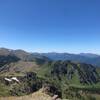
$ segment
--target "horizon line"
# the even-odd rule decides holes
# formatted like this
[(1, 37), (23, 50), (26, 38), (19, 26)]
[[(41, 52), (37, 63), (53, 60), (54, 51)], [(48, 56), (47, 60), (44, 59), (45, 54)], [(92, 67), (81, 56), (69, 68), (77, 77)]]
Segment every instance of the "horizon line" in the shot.
[(99, 53), (89, 52), (75, 52), (77, 53), (73, 52), (69, 52), (65, 51), (61, 52), (52, 50), (52, 51), (43, 52), (38, 50), (36, 51), (28, 50), (20, 48), (21, 49), (17, 48), (16, 49), (12, 48), (0, 47), (0, 49), (4, 49), (13, 50), (22, 50), (26, 52), (33, 53), (63, 53), (74, 54), (78, 55), (79, 54), (92, 54), (99, 55), (100, 57), (100, 54)]

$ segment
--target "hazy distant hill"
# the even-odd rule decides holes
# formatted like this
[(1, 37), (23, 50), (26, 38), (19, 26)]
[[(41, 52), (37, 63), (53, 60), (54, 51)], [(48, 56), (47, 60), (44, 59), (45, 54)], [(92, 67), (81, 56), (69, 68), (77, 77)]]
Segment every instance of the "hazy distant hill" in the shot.
[(100, 56), (95, 54), (87, 53), (76, 54), (62, 53), (42, 53), (41, 55), (45, 56), (53, 60), (69, 60), (79, 62), (90, 64), (97, 65), (95, 66), (100, 66)]
[(79, 55), (91, 58), (95, 58), (100, 57), (100, 55), (89, 53), (80, 53)]

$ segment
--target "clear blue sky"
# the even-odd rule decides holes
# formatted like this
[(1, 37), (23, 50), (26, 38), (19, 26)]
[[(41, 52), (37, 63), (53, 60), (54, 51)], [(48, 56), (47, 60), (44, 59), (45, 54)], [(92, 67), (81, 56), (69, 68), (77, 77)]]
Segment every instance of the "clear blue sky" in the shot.
[(3, 47), (15, 49), (23, 49), (28, 51), (39, 52), (54, 52), (52, 51), (61, 52), (70, 52), (77, 53), (84, 52), (99, 53), (100, 55), (100, 0), (0, 0), (0, 47)]

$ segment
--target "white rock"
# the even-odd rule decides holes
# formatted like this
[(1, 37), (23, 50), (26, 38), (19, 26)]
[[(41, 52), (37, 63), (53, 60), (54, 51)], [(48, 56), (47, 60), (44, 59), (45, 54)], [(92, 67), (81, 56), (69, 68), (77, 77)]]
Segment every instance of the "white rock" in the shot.
[(51, 98), (54, 100), (56, 100), (58, 97), (58, 95), (55, 95)]
[(11, 82), (12, 80), (13, 79), (5, 78), (6, 81)]
[(12, 77), (11, 79), (17, 82), (21, 82), (15, 77)]

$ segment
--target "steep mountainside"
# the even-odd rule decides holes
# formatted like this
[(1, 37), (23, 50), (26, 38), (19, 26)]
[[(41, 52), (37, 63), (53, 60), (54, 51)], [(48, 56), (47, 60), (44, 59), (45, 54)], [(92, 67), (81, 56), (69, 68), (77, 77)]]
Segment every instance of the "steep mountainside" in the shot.
[(96, 68), (93, 66), (89, 64), (80, 63), (76, 63), (69, 61), (58, 61), (52, 62), (53, 61), (49, 62), (44, 65), (43, 66), (39, 73), (40, 75), (41, 73), (41, 77), (43, 75), (45, 77), (52, 78), (64, 81), (66, 80), (66, 82), (69, 82), (67, 83), (72, 84), (76, 82), (76, 84), (94, 84), (99, 82), (99, 73), (97, 73)]
[(0, 68), (0, 75), (5, 76), (9, 76), (9, 75), (13, 76), (11, 75), (15, 76), (13, 75), (18, 76), (23, 75), (28, 72), (34, 72), (38, 70), (40, 66), (41, 65), (37, 64), (34, 60), (33, 62), (29, 61), (25, 62), (26, 61), (20, 61), (16, 62), (13, 62), (9, 64), (7, 64)]
[(89, 64), (79, 63), (74, 63), (70, 61), (56, 61), (54, 62), (49, 62), (44, 65), (43, 66), (38, 73), (38, 77), (39, 76), (47, 80), (48, 83), (53, 84), (53, 86), (55, 86), (60, 92), (61, 90), (61, 94), (63, 98), (70, 98), (72, 100), (93, 100), (91, 99), (86, 99), (82, 96), (81, 92), (83, 93), (92, 94), (90, 93), (95, 94), (100, 94), (100, 72), (97, 72), (95, 67)]
[(45, 62), (50, 60), (50, 59), (44, 56), (40, 55), (39, 56), (31, 54), (31, 53), (26, 52), (22, 50), (11, 50), (3, 48), (1, 48), (0, 51), (0, 67), (2, 67), (7, 64), (13, 63), (17, 63), (18, 61), (29, 62), (38, 62), (36, 63), (41, 64)]

